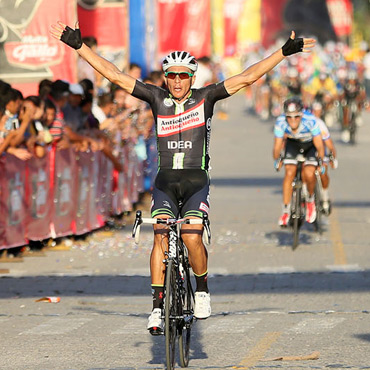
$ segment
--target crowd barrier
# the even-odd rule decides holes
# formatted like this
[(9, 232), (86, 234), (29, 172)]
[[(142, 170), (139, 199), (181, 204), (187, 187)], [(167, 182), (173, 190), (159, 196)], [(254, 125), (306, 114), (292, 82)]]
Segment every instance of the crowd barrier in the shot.
[(134, 149), (134, 145), (128, 144), (122, 148), (120, 160), (123, 167), (123, 172), (117, 172), (108, 158), (101, 152), (77, 152), (73, 149), (56, 150), (52, 147), (44, 158), (33, 158), (27, 161), (23, 161), (14, 156), (6, 154), (0, 157), (0, 250), (27, 245), (30, 240), (42, 240), (72, 235), (81, 235), (103, 226), (110, 216), (119, 214), (132, 210), (133, 204), (137, 202), (140, 193), (144, 191), (144, 162), (139, 160)]

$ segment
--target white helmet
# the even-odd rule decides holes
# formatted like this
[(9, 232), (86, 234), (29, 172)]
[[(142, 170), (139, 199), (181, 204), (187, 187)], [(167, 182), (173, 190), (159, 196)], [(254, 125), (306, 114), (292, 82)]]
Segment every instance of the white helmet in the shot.
[(185, 51), (175, 51), (166, 56), (163, 61), (162, 65), (163, 71), (165, 71), (169, 68), (173, 66), (183, 66), (189, 68), (191, 71), (196, 72), (198, 65), (198, 64), (195, 58), (189, 53)]

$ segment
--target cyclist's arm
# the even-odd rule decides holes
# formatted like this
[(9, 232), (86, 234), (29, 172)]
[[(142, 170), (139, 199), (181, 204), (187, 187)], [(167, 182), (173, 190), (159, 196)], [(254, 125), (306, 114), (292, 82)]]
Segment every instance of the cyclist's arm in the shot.
[(252, 65), (245, 70), (241, 73), (230, 78), (225, 81), (225, 87), (228, 93), (232, 95), (239, 91), (239, 90), (252, 84), (265, 74), (268, 72), (281, 62), (285, 57), (282, 52), (282, 49), (279, 49), (272, 54), (266, 58)]
[(273, 159), (276, 160), (280, 157), (284, 142), (284, 138), (279, 137), (275, 137), (274, 141), (273, 152)]
[(101, 74), (106, 78), (112, 83), (118, 85), (124, 89), (127, 93), (131, 94), (135, 86), (136, 80), (132, 77), (122, 72), (112, 63), (100, 56), (94, 52), (84, 43), (81, 48), (77, 50), (78, 54), (90, 64), (95, 70)]
[(328, 151), (332, 153), (335, 159), (336, 157), (336, 150), (332, 139), (330, 138), (329, 138), (324, 141), (324, 145), (328, 148)]
[[(285, 48), (286, 44), (282, 47), (269, 56), (258, 62), (252, 65), (239, 74), (229, 78), (225, 82), (225, 87), (227, 92), (231, 95), (235, 94), (237, 92), (241, 89), (246, 87), (252, 84), (265, 74), (271, 70), (283, 60), (284, 60), (283, 48)], [(301, 51), (306, 52), (310, 52), (311, 48), (315, 46), (315, 39), (303, 38), (303, 45)], [(293, 30), (290, 36), (290, 41), (295, 40), (295, 33)], [(294, 49), (294, 51), (285, 55), (290, 55), (299, 51)]]
[[(122, 72), (112, 63), (97, 54), (90, 49), (87, 45), (82, 43), (82, 45), (74, 46), (73, 47), (83, 59), (84, 59), (98, 72), (110, 81), (111, 83), (116, 84), (123, 88), (127, 93), (131, 94), (135, 86), (136, 80), (130, 76)], [(63, 34), (69, 27), (61, 22), (57, 22), (57, 24), (52, 25), (50, 31), (51, 35), (56, 39), (62, 41)], [(73, 32), (79, 31), (77, 22), (76, 28)], [(74, 44), (68, 42), (64, 41), (69, 46)], [(81, 34), (79, 34), (78, 38), (81, 43)], [(78, 36), (73, 35), (73, 39)], [(75, 39), (74, 41), (79, 41)]]
[(325, 154), (324, 145), (321, 135), (317, 135), (313, 137), (313, 143), (316, 148), (318, 155), (319, 158), (323, 159)]

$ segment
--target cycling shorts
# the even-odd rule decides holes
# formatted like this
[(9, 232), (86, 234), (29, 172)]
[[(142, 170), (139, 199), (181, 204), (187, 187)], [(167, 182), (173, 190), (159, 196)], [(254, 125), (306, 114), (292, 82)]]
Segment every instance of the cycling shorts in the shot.
[(283, 161), (284, 164), (291, 164), (298, 165), (296, 158), (298, 154), (303, 154), (306, 159), (304, 163), (306, 165), (310, 165), (317, 166), (318, 164), (316, 154), (316, 149), (312, 141), (310, 142), (301, 142), (297, 140), (287, 139), (285, 149), (285, 153)]
[(152, 195), (152, 201), (151, 214), (153, 218), (159, 215), (167, 215), (174, 218), (180, 215), (182, 217), (197, 217), (202, 218), (204, 214), (208, 214), (210, 205), (209, 202), (209, 179), (207, 171), (199, 169), (185, 169), (181, 170), (161, 169), (158, 173), (155, 180)]

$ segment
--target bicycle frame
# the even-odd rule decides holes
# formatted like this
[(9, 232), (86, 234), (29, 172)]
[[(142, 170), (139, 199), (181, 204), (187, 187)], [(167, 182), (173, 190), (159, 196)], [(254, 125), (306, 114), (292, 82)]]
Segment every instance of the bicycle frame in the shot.
[(293, 190), (291, 202), (291, 211), (290, 222), (293, 229), (293, 243), (292, 247), (294, 251), (299, 243), (299, 230), (303, 222), (304, 216), (304, 209), (302, 206), (302, 189), (303, 185), (302, 176), (302, 168), (303, 164), (306, 160), (303, 154), (298, 154), (297, 159), (298, 163), (297, 164), (297, 168), (296, 175), (292, 183)]
[(142, 218), (142, 211), (137, 211), (132, 235), (137, 243), (139, 242), (140, 228), (141, 224), (160, 224), (168, 226), (169, 230), (168, 235), (168, 250), (164, 253), (166, 258), (162, 261), (165, 265), (164, 306), (162, 313), (162, 318), (165, 322), (166, 362), (168, 370), (174, 369), (175, 362), (175, 346), (176, 338), (179, 337), (180, 365), (187, 368), (189, 362), (191, 326), (194, 319), (193, 305), (194, 299), (194, 294), (190, 280), (189, 263), (187, 255), (187, 250), (181, 238), (180, 230), (182, 224), (200, 224), (204, 225), (206, 244), (209, 244), (210, 238), (210, 232), (208, 216), (204, 215), (202, 219), (167, 218), (169, 219)]

